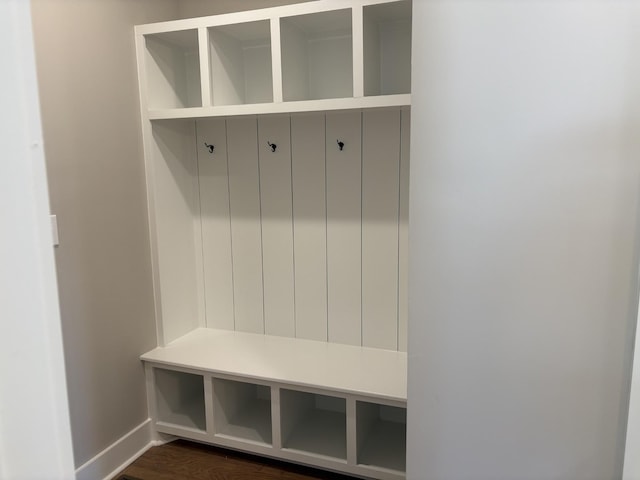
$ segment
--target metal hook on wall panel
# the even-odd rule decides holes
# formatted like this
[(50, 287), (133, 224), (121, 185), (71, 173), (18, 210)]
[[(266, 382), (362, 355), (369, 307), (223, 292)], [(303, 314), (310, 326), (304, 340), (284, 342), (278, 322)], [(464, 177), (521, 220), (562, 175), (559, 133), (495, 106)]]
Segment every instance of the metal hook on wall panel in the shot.
[(205, 147), (208, 149), (209, 153), (213, 153), (215, 148), (214, 145), (207, 144), (207, 142), (204, 142)]
[(345, 145), (345, 143), (339, 140), (337, 140), (337, 144), (339, 148), (340, 152), (341, 150), (342, 152)]
[(277, 145), (269, 142), (269, 140), (267, 143), (269, 147), (270, 147), (272, 152), (275, 152), (277, 147)]

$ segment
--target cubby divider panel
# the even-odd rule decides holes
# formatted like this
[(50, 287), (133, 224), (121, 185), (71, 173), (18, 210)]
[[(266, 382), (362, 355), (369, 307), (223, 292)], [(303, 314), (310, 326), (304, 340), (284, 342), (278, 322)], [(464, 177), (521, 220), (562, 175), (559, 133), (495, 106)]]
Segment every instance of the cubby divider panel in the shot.
[(270, 22), (265, 20), (251, 22), (217, 26), (209, 28), (209, 41), (211, 65), (211, 89), (213, 105), (228, 105), (249, 104), (273, 102), (273, 85), (272, 64)]
[(346, 460), (346, 400), (342, 398), (311, 393), (282, 389), (280, 393), (281, 425), (283, 448), (336, 459)]
[(149, 109), (163, 109), (193, 107), (202, 107), (202, 102), (199, 51), (198, 33), (195, 29), (145, 35), (146, 58), (145, 59), (148, 105)]
[(379, 95), (408, 94), (411, 90), (411, 0), (406, 0), (387, 3), (365, 6), (363, 11), (364, 83), (365, 96)]
[(270, 387), (261, 385), (218, 378), (214, 378), (214, 426), (215, 434), (268, 445), (272, 445), (271, 395)]
[(345, 9), (280, 18), (283, 93), (284, 101), (311, 100), (334, 98), (345, 98), (353, 96), (353, 49), (352, 16), (351, 9)]
[(204, 386), (203, 376), (195, 374), (157, 368), (154, 370), (157, 417), (158, 421), (170, 425), (203, 431), (206, 431), (206, 420)]
[(383, 405), (361, 401), (357, 401), (356, 408), (357, 463), (360, 465), (387, 469), (402, 472), (406, 470), (406, 408)]

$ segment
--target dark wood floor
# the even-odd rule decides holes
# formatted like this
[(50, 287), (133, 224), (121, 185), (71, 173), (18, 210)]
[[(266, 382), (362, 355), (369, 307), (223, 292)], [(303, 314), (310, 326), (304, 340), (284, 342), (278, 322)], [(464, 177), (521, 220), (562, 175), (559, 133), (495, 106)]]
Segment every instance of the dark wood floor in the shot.
[(114, 477), (114, 480), (355, 480), (350, 477), (254, 456), (223, 449), (180, 440), (150, 449), (122, 472)]

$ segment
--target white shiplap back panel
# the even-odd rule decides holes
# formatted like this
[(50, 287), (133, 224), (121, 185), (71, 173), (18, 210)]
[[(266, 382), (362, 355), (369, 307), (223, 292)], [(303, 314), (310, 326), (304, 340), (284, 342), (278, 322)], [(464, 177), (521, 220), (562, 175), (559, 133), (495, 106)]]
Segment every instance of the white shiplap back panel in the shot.
[(301, 114), (291, 116), (291, 137), (292, 159), (295, 279), (296, 337), (322, 341), (327, 341), (327, 306), (326, 215), (325, 118), (324, 114)]
[(262, 245), (260, 217), (260, 199), (257, 133), (257, 119), (251, 116), (227, 118), (227, 142), (229, 177), (229, 198), (231, 218), (232, 251), (235, 318), (235, 330), (257, 333), (264, 333), (263, 310)]
[[(205, 293), (206, 325), (211, 328), (234, 330), (234, 316), (231, 229), (229, 205), (229, 186), (225, 120), (220, 118), (198, 120), (196, 124), (198, 163), (201, 210)], [(215, 146), (212, 154), (206, 145)]]
[(362, 188), (362, 318), (363, 346), (397, 350), (398, 306), (398, 243), (400, 144), (400, 110), (374, 110), (363, 112), (362, 133), (363, 143)]
[[(266, 334), (295, 337), (294, 300), (293, 235), (292, 204), (290, 119), (288, 115), (260, 117), (258, 121), (258, 143), (260, 179), (261, 218), (262, 234), (264, 310), (264, 325)], [(276, 144), (275, 152), (268, 144)]]
[[(328, 338), (330, 342), (361, 345), (361, 165), (361, 112), (341, 112), (326, 114), (327, 240), (328, 306)], [(345, 143), (344, 150), (340, 151), (337, 146), (337, 139)]]
[(198, 294), (199, 288), (197, 280), (196, 232), (195, 223), (199, 213), (197, 187), (197, 168), (195, 156), (194, 135), (195, 121), (153, 124), (153, 170), (154, 210), (157, 241), (157, 258), (160, 282), (159, 291), (162, 310), (162, 321), (159, 342), (164, 345), (200, 326), (200, 314)]
[(409, 243), (408, 239), (409, 229), (409, 209), (410, 149), (410, 109), (402, 109), (401, 115), (400, 173), (400, 195), (399, 218), (398, 274), (398, 350), (407, 352), (408, 330), (408, 280), (409, 258)]

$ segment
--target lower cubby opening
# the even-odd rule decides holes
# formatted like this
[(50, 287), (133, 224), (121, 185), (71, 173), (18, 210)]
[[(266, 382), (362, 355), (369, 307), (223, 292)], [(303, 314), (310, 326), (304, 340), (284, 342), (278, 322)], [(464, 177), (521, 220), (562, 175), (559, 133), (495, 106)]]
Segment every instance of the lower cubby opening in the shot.
[(268, 386), (216, 378), (213, 380), (214, 398), (214, 434), (268, 445), (272, 445), (271, 396), (271, 392)]
[(347, 453), (346, 442), (346, 400), (342, 398), (304, 392), (281, 389), (280, 395), (282, 444), (283, 448), (316, 455), (342, 460), (346, 460)]
[(206, 431), (206, 418), (204, 394), (204, 381), (203, 376), (195, 374), (155, 368), (154, 373), (155, 379), (157, 418), (159, 422), (175, 426), (199, 430), (203, 432)]
[(356, 403), (357, 447), (357, 463), (361, 465), (382, 468), (402, 472), (406, 471), (406, 409), (404, 408), (359, 401)]

